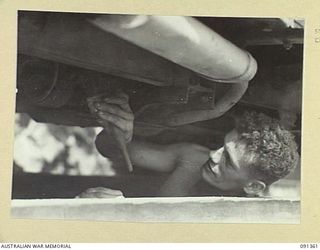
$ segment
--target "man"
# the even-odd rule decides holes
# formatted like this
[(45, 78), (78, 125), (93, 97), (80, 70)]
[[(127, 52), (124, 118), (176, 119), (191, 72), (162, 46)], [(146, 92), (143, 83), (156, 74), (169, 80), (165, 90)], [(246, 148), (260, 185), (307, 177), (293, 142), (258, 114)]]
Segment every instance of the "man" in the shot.
[(89, 109), (96, 114), (100, 123), (105, 129), (96, 137), (96, 147), (102, 155), (108, 157), (110, 152), (108, 145), (108, 124), (115, 126), (121, 130), (126, 140), (130, 157), (134, 166), (156, 171), (170, 173), (160, 191), (159, 196), (188, 196), (192, 187), (203, 180), (212, 186), (224, 192), (254, 196), (260, 195), (274, 182), (288, 175), (297, 164), (299, 158), (293, 136), (281, 127), (277, 121), (262, 114), (252, 113), (246, 113), (236, 121), (237, 126), (225, 136), (224, 144), (221, 148), (214, 150), (195, 144), (183, 143), (168, 145), (159, 145), (147, 142), (132, 140), (133, 123), (134, 117), (125, 94), (122, 94), (116, 97), (95, 99), (89, 99)]

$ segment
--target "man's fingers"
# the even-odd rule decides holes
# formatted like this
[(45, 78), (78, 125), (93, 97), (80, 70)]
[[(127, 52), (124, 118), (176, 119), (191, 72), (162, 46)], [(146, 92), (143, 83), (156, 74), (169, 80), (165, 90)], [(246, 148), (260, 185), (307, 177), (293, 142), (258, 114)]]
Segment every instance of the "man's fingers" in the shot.
[(126, 120), (119, 116), (109, 113), (100, 111), (100, 112), (97, 113), (99, 117), (103, 120), (113, 124), (114, 125), (124, 132), (126, 132), (128, 129), (128, 124), (127, 120)]
[(91, 102), (100, 100), (104, 97), (101, 95), (95, 95), (97, 96), (93, 96), (87, 97), (87, 101), (89, 102), (90, 100)]
[(119, 190), (115, 190), (107, 188), (102, 187), (99, 187), (95, 188), (90, 188), (85, 191), (76, 197), (79, 198), (110, 198), (119, 197), (123, 197), (123, 193)]
[(114, 195), (123, 195), (123, 194), (120, 190), (116, 190), (108, 188), (102, 187), (97, 187), (93, 188), (90, 188), (85, 191), (85, 192), (90, 193), (94, 193), (98, 192)]
[(131, 141), (132, 137), (133, 125), (134, 116), (132, 112), (128, 102), (129, 98), (124, 92), (120, 92), (115, 95), (117, 96), (109, 97), (104, 97), (103, 95), (95, 96), (87, 98), (88, 105), (90, 112), (96, 116), (99, 124), (106, 129), (110, 131), (111, 126), (113, 125), (118, 128), (122, 131), (127, 142)]
[(109, 122), (104, 120), (100, 118), (97, 119), (97, 120), (100, 125), (105, 129), (109, 131), (110, 130), (110, 126)]
[(105, 103), (118, 105), (123, 109), (129, 111), (131, 111), (128, 101), (128, 97), (123, 96), (121, 97), (111, 97), (105, 98), (103, 99)]
[(126, 93), (125, 93), (121, 91), (117, 93), (117, 96), (121, 98), (124, 98), (128, 103), (129, 97)]
[(97, 112), (98, 110), (95, 106), (94, 101), (91, 101), (89, 100), (87, 101), (90, 112), (93, 113)]
[(121, 117), (126, 120), (131, 121), (135, 120), (134, 119), (134, 114), (133, 116), (132, 112), (128, 112), (122, 109), (118, 106), (109, 104), (101, 103), (97, 103), (96, 102), (95, 107), (98, 111), (107, 112), (111, 114), (117, 115)]
[(88, 97), (87, 100), (88, 104), (91, 103), (100, 103), (105, 102), (111, 104), (119, 105), (122, 109), (127, 110), (131, 112), (131, 111), (128, 101), (129, 103), (129, 96), (123, 92), (118, 92), (115, 96), (109, 97), (104, 96), (107, 94), (102, 94), (94, 96)]

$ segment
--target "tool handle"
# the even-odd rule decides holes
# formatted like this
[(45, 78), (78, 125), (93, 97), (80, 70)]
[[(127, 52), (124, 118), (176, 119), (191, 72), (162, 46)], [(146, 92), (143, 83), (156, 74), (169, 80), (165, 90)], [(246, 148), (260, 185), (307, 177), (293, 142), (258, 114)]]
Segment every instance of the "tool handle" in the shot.
[(130, 159), (126, 144), (126, 140), (125, 139), (122, 131), (118, 128), (112, 125), (109, 125), (109, 127), (114, 138), (118, 145), (120, 149), (124, 160), (127, 168), (129, 172), (132, 172), (133, 170), (133, 166)]

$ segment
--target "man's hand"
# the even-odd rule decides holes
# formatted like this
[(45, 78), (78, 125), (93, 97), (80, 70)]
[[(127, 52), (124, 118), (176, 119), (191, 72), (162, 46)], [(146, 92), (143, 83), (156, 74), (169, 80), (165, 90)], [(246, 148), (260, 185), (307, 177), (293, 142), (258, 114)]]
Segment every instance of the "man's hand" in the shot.
[(98, 121), (106, 130), (110, 130), (110, 125), (113, 125), (121, 130), (127, 143), (131, 141), (133, 133), (133, 126), (134, 116), (128, 103), (128, 97), (125, 93), (120, 93), (114, 97), (109, 97), (97, 96), (88, 98), (88, 105), (91, 112), (97, 115)]
[(75, 197), (78, 198), (124, 198), (123, 193), (119, 190), (114, 190), (109, 188), (101, 187), (97, 187), (93, 188), (90, 188)]

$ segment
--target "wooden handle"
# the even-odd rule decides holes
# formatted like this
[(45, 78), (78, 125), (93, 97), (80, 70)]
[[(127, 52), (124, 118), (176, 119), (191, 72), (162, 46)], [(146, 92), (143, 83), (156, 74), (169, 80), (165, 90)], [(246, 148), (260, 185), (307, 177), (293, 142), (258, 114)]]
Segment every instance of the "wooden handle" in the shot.
[(114, 126), (110, 125), (109, 125), (111, 132), (113, 135), (121, 151), (123, 157), (125, 161), (126, 166), (129, 172), (132, 172), (133, 170), (133, 166), (130, 159), (127, 148), (125, 139), (123, 134), (121, 130)]

